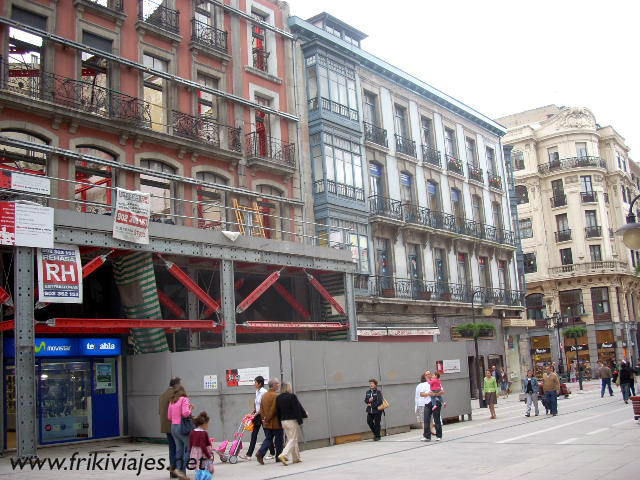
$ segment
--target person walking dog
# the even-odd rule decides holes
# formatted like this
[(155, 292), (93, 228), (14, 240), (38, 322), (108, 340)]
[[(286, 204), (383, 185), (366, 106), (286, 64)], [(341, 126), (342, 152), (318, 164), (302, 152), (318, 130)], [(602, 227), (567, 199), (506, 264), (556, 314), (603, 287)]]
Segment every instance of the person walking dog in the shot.
[(543, 386), (545, 402), (545, 408), (549, 410), (553, 416), (557, 416), (557, 396), (560, 389), (560, 383), (558, 375), (554, 371), (553, 367), (549, 366), (545, 374), (543, 374)]
[(378, 381), (373, 378), (368, 381), (370, 387), (365, 394), (364, 402), (366, 405), (367, 419), (367, 423), (374, 436), (374, 441), (379, 441), (381, 437), (380, 434), (380, 424), (383, 411), (377, 408), (383, 404), (383, 397), (382, 393), (378, 388)]
[(535, 409), (535, 416), (539, 416), (538, 397), (539, 387), (537, 379), (533, 374), (533, 370), (528, 370), (527, 374), (527, 378), (523, 382), (523, 389), (525, 393), (526, 401), (526, 411), (525, 416), (530, 418), (531, 406), (533, 402)]

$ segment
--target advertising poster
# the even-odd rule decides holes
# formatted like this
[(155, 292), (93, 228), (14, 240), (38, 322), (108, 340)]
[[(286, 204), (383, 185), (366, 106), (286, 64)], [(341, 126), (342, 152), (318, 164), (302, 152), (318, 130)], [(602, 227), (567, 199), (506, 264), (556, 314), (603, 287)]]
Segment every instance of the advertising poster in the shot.
[(53, 225), (54, 213), (53, 208), (43, 206), (29, 203), (0, 202), (0, 245), (21, 246), (48, 248), (53, 248)]
[(218, 388), (218, 384), (217, 375), (204, 375), (204, 382), (203, 389), (206, 390), (217, 390)]
[(462, 370), (461, 369), (460, 359), (457, 359), (453, 360), (443, 360), (443, 373), (447, 374), (450, 373), (458, 373)]
[(444, 372), (444, 364), (442, 360), (437, 360), (435, 366), (435, 372), (441, 374), (445, 373)]
[(237, 370), (238, 374), (238, 386), (254, 386), (254, 380), (256, 376), (261, 376), (265, 379), (265, 383), (267, 383), (269, 379), (269, 367), (255, 367), (251, 368), (245, 368)]
[(57, 244), (52, 248), (39, 248), (37, 252), (38, 274), (38, 293), (40, 302), (57, 303), (82, 303), (83, 299), (82, 278), (82, 265), (78, 246)]
[(230, 370), (226, 370), (226, 378), (227, 386), (230, 387), (237, 387), (238, 385), (238, 370), (236, 369), (228, 369)]
[(150, 194), (138, 191), (133, 191), (117, 188), (116, 205), (116, 211), (114, 216), (113, 231), (113, 237), (119, 239), (140, 244), (149, 244), (149, 238), (150, 198)]
[(0, 171), (0, 188), (3, 188), (45, 195), (50, 195), (50, 179), (39, 175), (29, 175), (12, 171)]
[(109, 389), (113, 388), (114, 383), (113, 366), (111, 363), (96, 363), (95, 366), (95, 389)]

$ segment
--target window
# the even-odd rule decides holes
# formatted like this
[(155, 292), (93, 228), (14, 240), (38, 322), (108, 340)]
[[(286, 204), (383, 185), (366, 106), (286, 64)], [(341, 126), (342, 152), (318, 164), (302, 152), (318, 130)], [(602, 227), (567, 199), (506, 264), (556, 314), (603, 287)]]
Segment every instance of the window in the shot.
[(622, 198), (625, 203), (628, 203), (626, 194), (626, 190), (624, 186), (622, 186)]
[(590, 257), (592, 262), (598, 262), (602, 261), (601, 246), (599, 245), (589, 245)]
[[(348, 245), (352, 254), (352, 260), (356, 265), (357, 270), (361, 273), (366, 274), (370, 272), (369, 266), (368, 251), (367, 226), (363, 224), (339, 219), (331, 218), (324, 221), (320, 221), (317, 223), (325, 223), (326, 227), (319, 227), (320, 244), (324, 246), (329, 246), (333, 248), (343, 248), (342, 245)], [(384, 265), (387, 266), (386, 255)], [(376, 253), (376, 260), (379, 258)]]
[(632, 262), (632, 266), (635, 268), (637, 264), (636, 259), (636, 257), (633, 250), (630, 250), (631, 258)]
[(473, 220), (477, 223), (481, 224), (484, 223), (484, 214), (482, 204), (482, 198), (478, 195), (472, 195), (472, 208)]
[(589, 210), (585, 211), (585, 218), (587, 229), (591, 227), (596, 227), (598, 226), (597, 221), (596, 211), (594, 210)]
[(592, 181), (592, 177), (590, 176), (580, 176), (580, 180), (581, 190), (582, 193), (592, 193), (593, 191)]
[(521, 238), (532, 238), (533, 236), (532, 223), (532, 219), (530, 218), (526, 218), (524, 219), (520, 219), (519, 222), (519, 226), (520, 230)]
[(555, 146), (547, 149), (548, 157), (550, 163), (560, 162), (559, 161), (559, 155), (558, 148), (559, 147)]
[[(77, 183), (75, 185), (75, 200), (80, 203), (76, 203), (76, 210), (83, 212), (103, 215), (111, 213), (111, 208), (105, 207), (112, 205), (113, 172), (111, 167), (99, 163), (89, 162), (85, 160), (75, 160), (75, 178)], [(90, 145), (76, 147), (76, 149), (79, 153), (113, 162), (117, 160), (115, 155), (103, 150)], [(103, 207), (95, 204), (99, 204), (106, 205)]]
[[(263, 224), (265, 228), (265, 234), (267, 238), (278, 239), (285, 239), (287, 235), (287, 227), (286, 212), (283, 211), (279, 202), (275, 202), (271, 199), (261, 199), (258, 204), (262, 218)], [(283, 191), (270, 185), (265, 185), (261, 184), (256, 186), (256, 191), (268, 195), (278, 197), (284, 197)], [(249, 228), (245, 230), (251, 231), (253, 229)], [(246, 215), (245, 218), (250, 216)]]
[(408, 273), (410, 279), (415, 280), (422, 279), (422, 272), (420, 254), (421, 250), (419, 245), (413, 244), (407, 244), (407, 251)]
[(467, 161), (469, 163), (475, 167), (478, 167), (478, 163), (476, 145), (476, 141), (471, 138), (465, 136), (465, 146)]
[(326, 178), (339, 184), (353, 186), (362, 190), (363, 184), (362, 159), (360, 151), (360, 146), (358, 142), (352, 142), (343, 138), (327, 134), (323, 134), (325, 160)]
[(427, 147), (434, 148), (435, 146), (434, 142), (433, 129), (433, 123), (431, 119), (425, 117), (421, 117), (422, 138), (423, 144)]
[(369, 194), (372, 196), (379, 196), (383, 197), (385, 191), (384, 186), (383, 171), (383, 167), (379, 164), (372, 162), (369, 166), (370, 190)]
[(487, 257), (478, 257), (479, 279), (480, 283), (480, 287), (486, 288), (490, 288), (492, 287), (490, 267), (489, 266), (489, 262)]
[[(267, 51), (266, 32), (262, 26), (256, 24), (252, 24), (252, 42), (253, 66), (257, 69), (266, 72), (268, 71), (268, 64), (269, 52)], [(257, 20), (267, 23), (268, 16), (256, 12), (252, 12), (252, 17)]]
[[(2, 148), (2, 155), (3, 159), (1, 164), (2, 168), (21, 171), (24, 172), (44, 175), (47, 169), (47, 158), (44, 153), (16, 147), (3, 145)], [(5, 137), (26, 142), (45, 145), (49, 144), (48, 140), (28, 131), (24, 131), (9, 129), (3, 129), (0, 134)]]
[[(140, 190), (151, 194), (150, 207), (152, 215), (152, 221), (158, 221), (166, 223), (174, 223), (171, 217), (174, 193), (173, 190), (173, 182), (164, 178), (146, 174), (140, 174)], [(169, 165), (156, 160), (140, 160), (140, 167), (162, 173), (175, 174), (175, 169)]]
[(409, 204), (413, 204), (413, 190), (412, 186), (413, 180), (412, 175), (407, 172), (400, 172), (400, 183), (401, 197), (402, 203)]
[(586, 142), (576, 142), (576, 156), (580, 158), (587, 157), (588, 155), (587, 150), (587, 146)]
[(444, 249), (440, 248), (433, 248), (435, 281), (440, 284), (444, 283), (448, 283), (447, 255)]
[[(226, 230), (226, 214), (227, 194), (225, 190), (217, 189), (213, 187), (198, 185), (196, 188), (198, 205), (196, 205), (198, 221), (198, 228), (207, 229)], [(195, 176), (196, 180), (214, 184), (224, 185), (228, 185), (228, 179), (210, 172), (197, 172)]]
[(377, 96), (372, 93), (368, 92), (364, 92), (364, 121), (371, 124), (375, 126), (379, 126), (377, 107)]
[(487, 147), (486, 146), (487, 167), (490, 172), (495, 175), (498, 175), (497, 167), (495, 159), (495, 152), (493, 148)]
[(502, 211), (501, 204), (498, 202), (492, 202), (492, 212), (494, 227), (497, 229), (502, 229), (503, 227)]
[(525, 169), (524, 154), (522, 151), (518, 150), (514, 150), (512, 153), (513, 164), (516, 171), (523, 170)]
[(555, 197), (563, 197), (564, 195), (564, 191), (562, 178), (557, 180), (553, 180), (551, 183), (553, 195)]
[(609, 291), (608, 287), (594, 287), (590, 289), (591, 291), (591, 296), (593, 311), (594, 315), (603, 315), (610, 314), (609, 295)]
[(398, 104), (394, 104), (394, 123), (395, 133), (400, 136), (404, 138), (408, 138), (408, 129), (407, 122), (406, 109)]
[(510, 289), (510, 283), (509, 274), (507, 266), (507, 262), (504, 260), (498, 260), (498, 278), (499, 288), (506, 291)]
[(523, 253), (524, 272), (527, 273), (533, 273), (537, 272), (536, 254), (534, 253), (525, 253), (524, 255)]
[[(256, 154), (261, 157), (267, 157), (270, 153), (270, 115), (263, 111), (255, 109), (254, 119), (255, 127), (255, 144), (252, 148), (255, 150), (250, 154)], [(256, 95), (255, 98), (256, 103), (268, 107), (271, 103), (270, 99), (269, 99)]]
[(457, 253), (458, 278), (458, 283), (460, 284), (467, 285), (471, 284), (469, 272), (468, 257), (468, 253)]
[(457, 156), (456, 139), (454, 130), (449, 128), (445, 128), (445, 154), (455, 157)]
[[(199, 116), (205, 116), (214, 120), (218, 118), (218, 110), (217, 97), (210, 93), (198, 90), (197, 93), (197, 112)], [(202, 74), (198, 74), (197, 81), (200, 84), (210, 88), (217, 89), (218, 87), (218, 79)]]
[(460, 190), (453, 188), (452, 187), (451, 192), (452, 213), (456, 217), (456, 221), (461, 224), (464, 222), (464, 207)]
[(556, 219), (557, 229), (558, 232), (564, 232), (569, 230), (569, 226), (568, 217), (566, 213), (564, 214), (556, 215)]
[(527, 311), (527, 315), (528, 319), (533, 320), (543, 320), (546, 315), (545, 310), (544, 299), (544, 295), (540, 293), (541, 294), (532, 294), (527, 296), (525, 300)]
[[(319, 86), (319, 92), (314, 80), (309, 89), (309, 102), (311, 106), (320, 104), (322, 108), (338, 115), (357, 121), (359, 106), (357, 102), (355, 79), (355, 70), (351, 67), (321, 55), (315, 55), (305, 59), (307, 67), (307, 77), (315, 79), (317, 71)], [(319, 94), (320, 99), (316, 98)]]
[[(143, 72), (143, 88), (144, 100), (150, 104), (151, 124), (152, 129), (158, 131), (164, 131), (165, 129), (165, 92), (166, 81), (152, 73)], [(144, 53), (143, 58), (144, 65), (155, 70), (164, 72), (168, 72), (168, 62)]]
[(528, 190), (526, 186), (522, 185), (516, 185), (515, 188), (515, 192), (517, 200), (517, 204), (519, 205), (521, 204), (525, 204), (529, 203), (528, 192)]
[(441, 205), (440, 200), (441, 200), (439, 187), (438, 183), (428, 179), (427, 184), (428, 205), (431, 211), (437, 212), (441, 212)]
[[(43, 38), (9, 26), (8, 63), (6, 77), (2, 82), (6, 82), (5, 88), (17, 93), (36, 98), (40, 98), (42, 87), (41, 70), (44, 64), (44, 57)], [(47, 19), (13, 6), (12, 18), (33, 26), (44, 25), (42, 28), (46, 30)], [(27, 21), (31, 15), (31, 21)]]
[(561, 314), (573, 318), (577, 317), (585, 313), (583, 303), (582, 290), (559, 291), (559, 298)]
[(563, 249), (560, 249), (560, 254), (561, 264), (564, 265), (569, 265), (573, 264), (571, 248), (567, 248)]
[(375, 239), (376, 253), (376, 271), (377, 275), (382, 276), (393, 276), (393, 268), (390, 255), (389, 239), (376, 237)]

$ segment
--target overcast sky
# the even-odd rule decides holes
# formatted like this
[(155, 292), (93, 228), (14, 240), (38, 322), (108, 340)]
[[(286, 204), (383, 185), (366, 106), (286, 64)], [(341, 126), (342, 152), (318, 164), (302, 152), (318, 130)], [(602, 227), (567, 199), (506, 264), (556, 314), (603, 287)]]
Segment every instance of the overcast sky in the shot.
[(611, 125), (626, 139), (632, 158), (640, 162), (640, 131), (638, 123), (640, 108), (640, 4), (635, 0), (594, 1), (590, 0), (437, 0), (288, 0), (292, 14), (305, 19), (321, 12), (326, 11), (367, 34), (361, 46), (367, 51), (391, 63), (492, 118), (550, 104), (586, 107), (592, 111), (600, 125)]

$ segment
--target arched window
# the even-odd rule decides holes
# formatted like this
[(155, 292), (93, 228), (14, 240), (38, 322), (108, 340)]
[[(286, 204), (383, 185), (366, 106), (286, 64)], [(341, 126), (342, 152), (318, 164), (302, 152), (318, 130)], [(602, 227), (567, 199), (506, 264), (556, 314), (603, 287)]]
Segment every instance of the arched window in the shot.
[[(6, 145), (0, 147), (3, 151), (0, 157), (0, 167), (9, 170), (13, 170), (44, 175), (46, 172), (46, 163), (47, 157), (45, 153), (40, 152), (27, 148), (19, 148)], [(32, 132), (14, 129), (4, 129), (0, 132), (2, 136), (25, 142), (46, 145), (50, 144), (48, 140)]]
[(544, 295), (540, 293), (535, 293), (527, 296), (525, 300), (527, 311), (527, 316), (529, 320), (533, 320), (540, 321), (545, 319), (546, 313), (545, 315)]
[[(197, 206), (198, 228), (207, 229), (226, 230), (226, 215), (227, 191), (208, 186), (203, 186), (199, 185), (197, 188)], [(212, 172), (197, 172), (196, 179), (204, 182), (223, 185), (227, 185), (229, 181), (225, 178)]]
[[(111, 208), (107, 208), (106, 205), (112, 205), (113, 170), (110, 166), (84, 160), (76, 160), (75, 165), (75, 192), (76, 210), (81, 212), (99, 214), (111, 214)], [(111, 153), (98, 147), (90, 145), (80, 145), (75, 148), (81, 154), (110, 161), (116, 161), (117, 157)], [(94, 204), (104, 204), (104, 207)]]
[(526, 186), (522, 185), (516, 185), (515, 188), (515, 192), (517, 200), (517, 205), (529, 203), (528, 191)]
[[(175, 224), (175, 221), (171, 217), (174, 194), (174, 182), (170, 180), (150, 174), (140, 174), (140, 190), (151, 194), (151, 207), (152, 221)], [(163, 173), (175, 174), (175, 170), (172, 166), (157, 160), (145, 159), (140, 161), (140, 167)]]
[[(284, 217), (288, 217), (282, 204), (271, 199), (261, 199), (258, 204), (263, 217), (263, 224), (265, 228), (265, 234), (267, 238), (280, 239), (284, 240), (288, 237), (286, 233), (288, 221)], [(269, 185), (256, 185), (256, 191), (267, 195), (279, 197), (283, 197), (283, 191)]]

